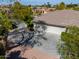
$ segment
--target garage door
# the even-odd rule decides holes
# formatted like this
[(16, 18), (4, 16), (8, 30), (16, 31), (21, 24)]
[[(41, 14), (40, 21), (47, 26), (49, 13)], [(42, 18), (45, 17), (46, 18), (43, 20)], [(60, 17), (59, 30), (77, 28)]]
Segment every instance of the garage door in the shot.
[(61, 32), (65, 31), (65, 28), (56, 27), (52, 26), (47, 26), (46, 32), (49, 33), (57, 34), (61, 34)]

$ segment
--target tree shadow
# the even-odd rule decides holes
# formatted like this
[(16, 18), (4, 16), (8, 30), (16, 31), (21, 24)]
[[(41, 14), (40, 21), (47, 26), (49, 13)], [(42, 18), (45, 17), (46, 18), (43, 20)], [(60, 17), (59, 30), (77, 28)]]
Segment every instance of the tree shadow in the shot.
[(11, 52), (6, 59), (26, 59), (28, 58), (24, 58), (20, 56), (21, 51), (13, 51), (15, 52)]
[(37, 44), (38, 44), (38, 46), (44, 45), (40, 42), (43, 40), (47, 40), (47, 38), (45, 37), (47, 26), (44, 24), (47, 24), (43, 21), (37, 21), (39, 22), (35, 23), (34, 30), (34, 36), (31, 41), (33, 46)]
[[(47, 40), (47, 38), (44, 36), (46, 33), (45, 31), (47, 29), (47, 26), (45, 25), (45, 22), (42, 21), (39, 21), (39, 23), (35, 23), (35, 26), (34, 26), (34, 31), (29, 31), (29, 32), (25, 31), (20, 33), (22, 35), (22, 38), (21, 41), (18, 42), (17, 44), (18, 44), (17, 46), (12, 46), (12, 47), (10, 47), (11, 49), (15, 47), (22, 45), (22, 46), (27, 46), (27, 45), (30, 45), (30, 46), (34, 47), (34, 45), (38, 44), (40, 46), (43, 44), (40, 41), (42, 41), (42, 40)], [(15, 35), (16, 35), (16, 34)], [(26, 36), (25, 35), (26, 35)], [(17, 37), (17, 36), (16, 37)], [(8, 41), (9, 42), (9, 41)], [(9, 45), (9, 44), (8, 45)]]
[(34, 29), (34, 33), (29, 33), (28, 37), (29, 36), (30, 37), (26, 39), (23, 43), (23, 45), (26, 45), (24, 46), (30, 45), (32, 47), (36, 46), (34, 45), (41, 46), (43, 45), (41, 41), (43, 40), (47, 40), (47, 39), (44, 35), (46, 34), (45, 30), (47, 29), (47, 25), (46, 27), (45, 22), (41, 21), (38, 22), (40, 23), (35, 23), (34, 26), (35, 24)]

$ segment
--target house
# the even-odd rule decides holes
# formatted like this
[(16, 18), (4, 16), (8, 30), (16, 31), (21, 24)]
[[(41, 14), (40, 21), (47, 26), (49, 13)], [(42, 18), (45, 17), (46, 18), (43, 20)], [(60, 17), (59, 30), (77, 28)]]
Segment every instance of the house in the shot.
[[(46, 32), (50, 32), (51, 33), (52, 32), (57, 34), (61, 34), (61, 32), (65, 31), (65, 27), (69, 25), (74, 25), (79, 27), (79, 11), (71, 10), (56, 10), (58, 11), (50, 12), (48, 13), (35, 18), (34, 21), (35, 26), (37, 24), (42, 24), (47, 26)], [(40, 21), (42, 22), (39, 22)]]
[(37, 8), (33, 8), (33, 12), (36, 13), (47, 14), (45, 13), (51, 12), (57, 10), (55, 8), (51, 8), (43, 7), (35, 7)]

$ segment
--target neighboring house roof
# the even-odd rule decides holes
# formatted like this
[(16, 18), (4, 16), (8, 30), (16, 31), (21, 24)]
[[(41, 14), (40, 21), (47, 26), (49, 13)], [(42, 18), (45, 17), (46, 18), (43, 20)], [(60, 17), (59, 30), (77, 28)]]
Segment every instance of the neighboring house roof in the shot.
[(35, 18), (34, 21), (35, 22), (42, 21), (46, 23), (47, 24), (59, 26), (61, 26), (74, 25), (79, 26), (79, 11), (71, 10), (59, 10), (49, 13), (45, 14)]

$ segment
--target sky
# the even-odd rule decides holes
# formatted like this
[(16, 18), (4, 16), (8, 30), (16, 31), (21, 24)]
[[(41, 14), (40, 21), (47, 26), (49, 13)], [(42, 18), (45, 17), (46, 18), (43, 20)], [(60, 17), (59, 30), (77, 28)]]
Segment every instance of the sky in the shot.
[(20, 1), (24, 4), (30, 4), (34, 5), (43, 4), (49, 2), (53, 5), (57, 4), (61, 2), (65, 2), (66, 4), (73, 3), (79, 3), (79, 0), (22, 0)]
[[(20, 0), (21, 3), (25, 5), (30, 5), (28, 4), (35, 5), (39, 5), (49, 2), (53, 5), (57, 4), (61, 2), (63, 2), (67, 4), (71, 3), (75, 3), (79, 4), (79, 0)], [(0, 4), (6, 4), (11, 3), (15, 0), (0, 0)]]

